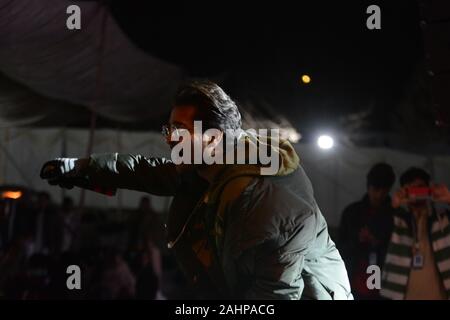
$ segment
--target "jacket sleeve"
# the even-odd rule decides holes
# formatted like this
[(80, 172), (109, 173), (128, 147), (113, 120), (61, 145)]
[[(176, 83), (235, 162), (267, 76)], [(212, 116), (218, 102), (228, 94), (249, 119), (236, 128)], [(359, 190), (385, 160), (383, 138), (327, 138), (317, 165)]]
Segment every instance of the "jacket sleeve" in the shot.
[(96, 186), (112, 188), (121, 188), (145, 192), (161, 196), (173, 196), (178, 187), (180, 180), (179, 176), (176, 171), (175, 166), (171, 161), (164, 158), (150, 158), (139, 155), (112, 153), (104, 154), (92, 154), (89, 159), (87, 168), (85, 170), (90, 183)]

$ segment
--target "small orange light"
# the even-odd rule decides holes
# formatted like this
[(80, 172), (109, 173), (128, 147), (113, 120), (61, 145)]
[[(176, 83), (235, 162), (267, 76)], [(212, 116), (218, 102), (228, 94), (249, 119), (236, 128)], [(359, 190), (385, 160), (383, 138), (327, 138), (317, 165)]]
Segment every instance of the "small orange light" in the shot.
[(2, 198), (5, 199), (14, 199), (14, 200), (18, 199), (22, 196), (22, 192), (20, 191), (6, 191), (2, 192)]
[(305, 74), (306, 75), (302, 75), (301, 79), (304, 84), (308, 84), (312, 81), (311, 80), (310, 76), (309, 76)]

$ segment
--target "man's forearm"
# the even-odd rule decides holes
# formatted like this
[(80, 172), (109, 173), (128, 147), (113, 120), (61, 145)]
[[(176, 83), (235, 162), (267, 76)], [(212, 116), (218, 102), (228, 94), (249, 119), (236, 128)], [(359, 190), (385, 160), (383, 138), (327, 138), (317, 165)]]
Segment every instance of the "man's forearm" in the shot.
[(89, 180), (92, 184), (99, 187), (120, 188), (140, 191), (163, 196), (173, 196), (176, 190), (179, 180), (174, 164), (163, 158), (149, 158), (139, 155), (111, 153), (105, 154), (93, 154), (87, 159), (81, 159), (80, 165), (81, 171)]

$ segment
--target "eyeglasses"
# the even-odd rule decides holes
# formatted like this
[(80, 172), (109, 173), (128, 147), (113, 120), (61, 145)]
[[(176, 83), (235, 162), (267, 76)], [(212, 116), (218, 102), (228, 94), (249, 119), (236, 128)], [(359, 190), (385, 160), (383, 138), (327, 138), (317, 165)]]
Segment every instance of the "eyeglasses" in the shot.
[(174, 132), (178, 135), (179, 135), (179, 131), (177, 130), (187, 130), (186, 128), (179, 126), (181, 127), (176, 126), (172, 124), (165, 124), (164, 126), (163, 124), (161, 131), (162, 135), (166, 138), (170, 136), (171, 136), (172, 132)]
[(170, 125), (165, 124), (165, 126), (164, 124), (161, 129), (161, 133), (166, 139), (169, 136), (172, 128)]

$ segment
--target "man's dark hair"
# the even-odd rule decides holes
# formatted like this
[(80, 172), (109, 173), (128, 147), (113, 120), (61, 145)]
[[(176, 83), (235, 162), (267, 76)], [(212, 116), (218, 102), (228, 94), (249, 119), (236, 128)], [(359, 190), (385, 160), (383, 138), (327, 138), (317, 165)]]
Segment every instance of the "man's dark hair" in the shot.
[(367, 186), (372, 186), (378, 188), (391, 188), (395, 181), (395, 174), (393, 170), (392, 166), (386, 163), (377, 163), (372, 167), (367, 175)]
[(412, 182), (413, 182), (418, 179), (422, 180), (428, 185), (430, 182), (430, 175), (424, 170), (420, 168), (415, 167), (411, 167), (402, 174), (400, 178), (400, 185), (403, 186)]
[(213, 128), (224, 131), (228, 129), (235, 130), (239, 129), (241, 126), (241, 115), (235, 102), (215, 83), (208, 81), (194, 81), (179, 88), (174, 100), (174, 106), (184, 106), (191, 105), (198, 108), (197, 120), (202, 120), (203, 130)]

